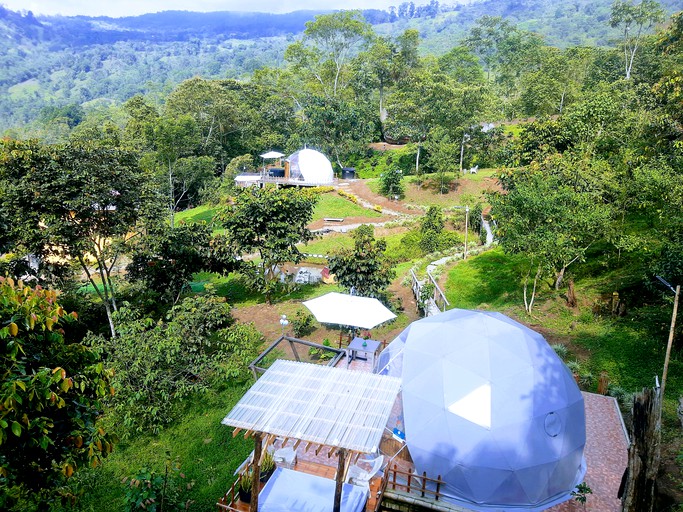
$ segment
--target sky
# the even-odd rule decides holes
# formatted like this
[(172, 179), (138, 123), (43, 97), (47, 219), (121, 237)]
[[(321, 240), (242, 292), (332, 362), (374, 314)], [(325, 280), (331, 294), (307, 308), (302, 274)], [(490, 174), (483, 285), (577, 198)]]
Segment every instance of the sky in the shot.
[[(68, 16), (78, 15), (119, 17), (131, 16), (168, 10), (182, 10), (203, 12), (218, 11), (245, 11), (282, 13), (305, 9), (325, 10), (330, 9), (351, 9), (358, 8), (367, 9), (371, 8), (386, 9), (391, 5), (399, 5), (403, 0), (248, 0), (178, 0), (0, 0), (0, 4), (11, 10), (18, 11), (29, 10), (36, 14), (60, 14)], [(428, 0), (419, 1), (415, 4), (428, 3)]]

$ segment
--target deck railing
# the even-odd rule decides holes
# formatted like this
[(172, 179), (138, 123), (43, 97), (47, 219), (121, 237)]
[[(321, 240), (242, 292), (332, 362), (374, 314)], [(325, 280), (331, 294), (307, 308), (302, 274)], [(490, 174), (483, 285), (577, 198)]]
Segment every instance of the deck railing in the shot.
[(216, 504), (218, 512), (241, 512), (232, 506), (236, 501), (237, 492), (236, 490), (238, 479), (225, 494)]
[(443, 312), (449, 304), (448, 300), (446, 298), (444, 293), (435, 279), (429, 271), (427, 271), (427, 275), (434, 286), (434, 293), (433, 298), (438, 308)]
[[(444, 483), (440, 475), (435, 479), (428, 477), (424, 471), (422, 475), (417, 475), (413, 473), (399, 469), (395, 463), (393, 468), (386, 468), (378, 493), (377, 501), (374, 512), (379, 512), (384, 494), (388, 488), (405, 492), (409, 494), (418, 494), (422, 497), (438, 501), (442, 496), (440, 492), (441, 488)], [(428, 483), (433, 484), (428, 487)]]

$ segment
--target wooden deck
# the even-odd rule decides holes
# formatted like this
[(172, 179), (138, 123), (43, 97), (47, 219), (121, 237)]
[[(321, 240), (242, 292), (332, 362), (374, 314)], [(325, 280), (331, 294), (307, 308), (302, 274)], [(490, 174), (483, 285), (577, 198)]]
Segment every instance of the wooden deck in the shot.
[[(334, 480), (336, 475), (336, 465), (334, 466), (317, 462), (310, 459), (323, 457), (327, 458), (327, 455), (315, 455), (312, 451), (298, 456), (297, 460), (292, 469), (302, 472)], [(233, 495), (231, 488), (217, 504), (217, 511), (244, 512), (249, 512), (249, 504), (238, 500), (236, 488), (234, 491), (234, 502), (232, 497)], [(374, 477), (370, 483), (370, 495), (366, 504), (365, 512), (375, 512), (377, 505), (377, 499), (382, 481), (381, 477)], [(336, 458), (332, 457), (329, 459), (332, 463), (336, 463)], [(262, 482), (261, 489), (265, 486)]]

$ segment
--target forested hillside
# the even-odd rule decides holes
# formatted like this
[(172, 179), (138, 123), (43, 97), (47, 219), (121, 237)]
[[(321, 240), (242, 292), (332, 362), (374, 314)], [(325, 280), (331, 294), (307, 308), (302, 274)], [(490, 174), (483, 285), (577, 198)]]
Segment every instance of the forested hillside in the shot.
[[(676, 406), (683, 393), (683, 321), (671, 328), (674, 287), (683, 281), (683, 11), (671, 15), (654, 0), (612, 3), (599, 30), (614, 35), (601, 46), (549, 45), (539, 34), (493, 12), (476, 17), (462, 34), (430, 55), (421, 31), (442, 19), (464, 15), (465, 7), (439, 11), (435, 2), (419, 11), (407, 4), (382, 15), (343, 11), (316, 16), (300, 33), (261, 39), (202, 38), (164, 42), (119, 40), (112, 44), (67, 44), (40, 19), (3, 12), (12, 37), (3, 40), (3, 105), (28, 122), (24, 127), (7, 118), (6, 136), (0, 140), (0, 366), (0, 509), (20, 512), (73, 506), (79, 511), (141, 510), (155, 500), (197, 512), (210, 509), (234, 481), (233, 471), (252, 449), (219, 424), (227, 409), (239, 399), (251, 375), (246, 366), (266, 344), (290, 328), (296, 337), (313, 336), (321, 344), (299, 355), (315, 363), (342, 331), (316, 324), (300, 302), (334, 290), (352, 290), (382, 301), (397, 314), (395, 322), (373, 330), (373, 336), (390, 341), (427, 309), (434, 289), (425, 269), (445, 265), (439, 282), (451, 307), (501, 311), (544, 333), (585, 390), (607, 392), (630, 408), (631, 397), (662, 374), (669, 331), (672, 346), (663, 404), (659, 511), (683, 501), (680, 490), (683, 443)], [(264, 151), (287, 153), (313, 147), (328, 157), (336, 173), (354, 166), (360, 179), (331, 181), (326, 186), (238, 187), (236, 175), (265, 170)], [(297, 281), (292, 270), (304, 263), (335, 273), (337, 282), (324, 284)], [(425, 279), (427, 293), (413, 297), (410, 284), (415, 272)], [(181, 485), (180, 456), (189, 485)], [(526, 2), (520, 7), (537, 9), (546, 4)], [(171, 475), (172, 492), (161, 475)]]
[[(30, 123), (50, 115), (44, 108), (77, 105), (88, 108), (122, 102), (138, 93), (154, 95), (168, 92), (178, 83), (193, 76), (246, 79), (256, 70), (264, 66), (277, 67), (282, 65), (284, 51), (288, 43), (303, 32), (306, 23), (322, 12), (304, 11), (282, 14), (222, 12), (202, 13), (172, 11), (125, 18), (34, 16), (31, 12), (17, 13), (0, 7), (0, 131)], [(421, 54), (443, 54), (460, 41), (482, 15), (501, 16), (520, 27), (542, 35), (547, 44), (562, 47), (581, 45), (608, 47), (619, 34), (608, 25), (610, 0), (589, 1), (584, 0), (558, 5), (547, 0), (522, 2), (491, 0), (451, 5), (434, 1), (416, 6), (413, 2), (404, 2), (388, 11), (364, 10), (365, 19), (375, 26), (378, 33), (395, 36), (410, 27), (419, 31)], [(677, 0), (664, 0), (663, 5), (670, 13), (676, 9)]]

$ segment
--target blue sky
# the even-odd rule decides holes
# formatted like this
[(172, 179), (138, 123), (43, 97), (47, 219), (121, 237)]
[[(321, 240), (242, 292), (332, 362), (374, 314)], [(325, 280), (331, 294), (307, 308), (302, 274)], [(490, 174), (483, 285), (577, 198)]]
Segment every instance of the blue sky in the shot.
[[(333, 9), (374, 8), (385, 9), (392, 5), (398, 6), (403, 0), (330, 0), (326, 1), (314, 0), (248, 0), (178, 0), (0, 0), (0, 4), (14, 11), (30, 10), (37, 14), (50, 14), (98, 16), (102, 15), (116, 17), (135, 15), (166, 10), (211, 11), (247, 11), (283, 13), (301, 9)], [(416, 0), (416, 4), (428, 3), (428, 0)]]

